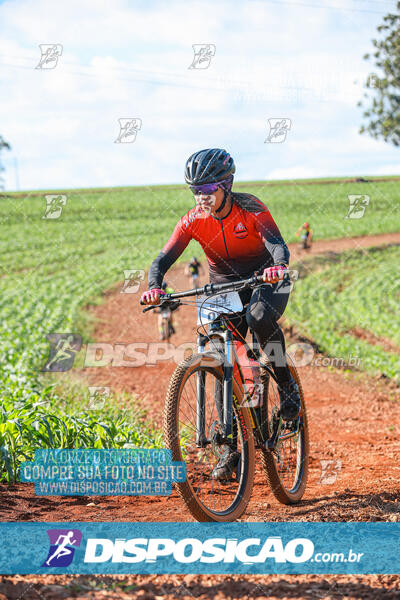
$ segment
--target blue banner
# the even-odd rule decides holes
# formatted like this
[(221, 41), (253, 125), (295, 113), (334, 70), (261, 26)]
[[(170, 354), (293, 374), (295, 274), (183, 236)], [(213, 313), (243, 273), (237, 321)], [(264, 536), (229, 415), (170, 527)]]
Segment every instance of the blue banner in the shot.
[(4, 523), (0, 524), (0, 574), (117, 574), (139, 573), (144, 574), (184, 573), (221, 574), (243, 573), (252, 574), (326, 574), (330, 573), (353, 574), (400, 574), (400, 523), (225, 523), (106, 523), (102, 522), (46, 523)]

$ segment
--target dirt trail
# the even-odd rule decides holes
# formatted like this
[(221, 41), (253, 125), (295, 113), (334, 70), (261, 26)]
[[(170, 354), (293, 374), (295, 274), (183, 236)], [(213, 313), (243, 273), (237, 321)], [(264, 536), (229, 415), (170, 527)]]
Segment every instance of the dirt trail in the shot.
[[(389, 382), (368, 379), (358, 372), (345, 375), (339, 370), (307, 366), (299, 369), (309, 413), (311, 450), (309, 481), (305, 496), (297, 506), (287, 507), (279, 504), (268, 489), (264, 475), (258, 467), (252, 498), (242, 521), (400, 521), (400, 449), (399, 434), (400, 412), (399, 391)], [(161, 576), (154, 578), (159, 584), (149, 584), (150, 577), (122, 578), (135, 581), (141, 598), (183, 598), (194, 595), (201, 598), (269, 597), (274, 598), (333, 598), (345, 596), (349, 598), (400, 598), (399, 578), (322, 576), (224, 578), (193, 576)], [(192, 521), (175, 491), (168, 497), (97, 497), (90, 499), (79, 497), (34, 497), (33, 485), (19, 484), (11, 487), (0, 485), (0, 521)], [(161, 425), (165, 390), (176, 363), (169, 360), (140, 367), (110, 367), (84, 369), (84, 374), (93, 385), (109, 385), (113, 390), (132, 393), (139, 398), (155, 425)], [(111, 343), (154, 342), (158, 339), (156, 316), (151, 313), (143, 314), (136, 295), (120, 293), (120, 285), (108, 294), (105, 303), (93, 309), (98, 323), (94, 340)], [(400, 233), (387, 235), (316, 242), (309, 254), (400, 242)], [(171, 341), (175, 346), (195, 340), (195, 316), (193, 307), (183, 306), (176, 314), (176, 334)], [(170, 270), (168, 281), (176, 290), (188, 288), (182, 265)], [(320, 460), (331, 461), (331, 469), (337, 476), (325, 483)], [(18, 578), (0, 578), (0, 599), (6, 580), (15, 583)], [(38, 577), (32, 578), (24, 577), (23, 581), (41, 582), (48, 581)], [(296, 247), (292, 247), (292, 260), (298, 258)], [(54, 582), (66, 583), (66, 579), (54, 577)], [(121, 592), (106, 597), (125, 597)], [(214, 593), (209, 587), (211, 581), (215, 582)], [(37, 597), (26, 594), (24, 598)], [(50, 597), (62, 597), (56, 593)], [(89, 592), (81, 591), (80, 596)]]
[(291, 263), (305, 258), (310, 255), (320, 254), (326, 252), (333, 252), (338, 253), (347, 250), (357, 250), (374, 246), (380, 246), (392, 244), (400, 244), (400, 232), (380, 234), (365, 236), (357, 236), (353, 237), (328, 240), (317, 240), (313, 242), (311, 249), (305, 250), (298, 250), (298, 244), (289, 244), (289, 248), (291, 253)]

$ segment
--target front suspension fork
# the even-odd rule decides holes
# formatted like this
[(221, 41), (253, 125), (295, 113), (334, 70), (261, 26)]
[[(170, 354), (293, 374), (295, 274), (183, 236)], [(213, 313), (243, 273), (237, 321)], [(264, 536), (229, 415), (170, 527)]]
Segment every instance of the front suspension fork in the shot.
[[(205, 372), (201, 371), (197, 371), (196, 390), (196, 443), (197, 447), (203, 448), (207, 446), (208, 441), (205, 434)], [(205, 344), (207, 338), (200, 333), (197, 340), (198, 352), (203, 354), (204, 350)]]
[[(231, 331), (225, 330), (221, 335), (224, 342), (224, 363), (223, 368), (224, 370), (222, 392), (222, 406), (217, 407), (219, 413), (222, 407), (222, 415), (219, 414), (222, 431), (222, 438), (226, 439), (232, 437), (233, 429), (233, 408), (232, 404), (233, 400), (233, 337)], [(205, 374), (202, 370), (197, 373), (196, 388), (196, 445), (199, 447), (204, 447), (211, 441), (207, 439), (205, 431)], [(200, 334), (197, 341), (198, 352), (203, 354), (207, 337)]]
[(229, 329), (224, 332), (224, 348), (225, 360), (224, 367), (223, 390), (223, 417), (222, 424), (223, 436), (226, 438), (232, 436), (233, 428), (233, 409), (232, 407), (233, 393), (233, 338), (232, 333)]

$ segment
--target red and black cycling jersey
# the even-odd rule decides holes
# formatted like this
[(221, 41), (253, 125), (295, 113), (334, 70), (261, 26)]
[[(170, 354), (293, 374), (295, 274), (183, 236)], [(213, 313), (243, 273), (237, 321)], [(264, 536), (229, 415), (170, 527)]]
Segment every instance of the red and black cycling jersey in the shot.
[(256, 272), (272, 265), (289, 264), (289, 251), (271, 214), (265, 205), (257, 198), (249, 194), (231, 193), (232, 203), (230, 211), (222, 220), (207, 213), (199, 206), (195, 206), (179, 220), (169, 240), (152, 264), (149, 271), (149, 289), (159, 288), (165, 273), (183, 252), (191, 239), (198, 241), (202, 247), (207, 258), (209, 266), (210, 282), (215, 283), (226, 282), (252, 276)]

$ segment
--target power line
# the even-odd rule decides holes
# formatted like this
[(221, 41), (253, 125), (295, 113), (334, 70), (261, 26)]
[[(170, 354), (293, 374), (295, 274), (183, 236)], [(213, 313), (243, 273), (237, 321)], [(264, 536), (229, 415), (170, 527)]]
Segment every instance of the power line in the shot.
[[(105, 66), (101, 68), (106, 72), (114, 73), (118, 72), (130, 74), (131, 73), (146, 77), (151, 76), (161, 78), (179, 78), (190, 83), (194, 81), (192, 72), (177, 72), (159, 71), (138, 69), (133, 67), (123, 66), (113, 67)], [(198, 81), (207, 84), (208, 81), (210, 85), (236, 86), (241, 85), (251, 85), (252, 81), (228, 79), (223, 77), (213, 77), (202, 73), (201, 77)], [(87, 66), (69, 62), (62, 60), (62, 67), (64, 72), (91, 77), (98, 75), (90, 72), (96, 69), (90, 65)], [(8, 55), (0, 54), (0, 58), (21, 60), (30, 62), (28, 66), (6, 63), (0, 63), (6, 66), (21, 68), (31, 70), (32, 68), (32, 56), (12, 55)], [(88, 69), (88, 73), (72, 71), (67, 71), (65, 67), (79, 68)], [(185, 86), (199, 89), (210, 89), (203, 86)], [(132, 78), (133, 81), (152, 81), (147, 79), (146, 80)], [(119, 78), (123, 81), (131, 79)]]
[[(145, 77), (132, 76), (130, 77), (117, 74), (113, 77), (118, 81), (137, 82), (145, 84), (160, 85), (175, 87), (182, 87), (186, 89), (203, 90), (207, 90), (211, 89), (199, 81), (199, 85), (193, 85), (193, 80), (190, 80), (188, 75), (186, 81), (174, 81), (167, 78), (178, 77), (186, 77), (179, 73), (166, 72), (166, 73), (159, 72), (159, 79), (150, 78), (146, 78), (146, 74), (152, 74), (157, 76), (157, 73), (149, 71), (148, 72), (135, 69), (121, 68), (115, 69), (104, 69), (115, 73), (121, 71), (133, 71)], [(212, 91), (232, 93), (243, 92), (250, 94), (260, 93), (259, 88), (261, 82), (257, 79), (253, 81), (233, 80), (227, 80), (215, 78), (209, 78), (212, 85), (219, 84), (220, 87), (214, 87)], [(64, 66), (72, 63), (63, 63), (62, 73), (65, 73), (88, 78), (99, 78), (98, 73), (90, 71), (94, 67), (80, 67), (89, 71), (88, 72), (81, 71), (74, 69), (66, 69)], [(284, 85), (276, 83), (274, 87), (278, 89), (282, 89), (310, 92), (313, 88), (297, 85)], [(34, 71), (33, 67), (19, 64), (13, 64), (5, 62), (0, 62), (0, 65), (11, 68), (16, 68), (25, 70)], [(168, 79), (162, 80), (161, 77), (165, 77)], [(0, 55), (1, 58), (5, 55)]]
[[(302, 94), (306, 93), (310, 93), (314, 94), (314, 100), (320, 103), (331, 101), (327, 98), (323, 99), (320, 91), (313, 89), (315, 88), (293, 85), (288, 85), (276, 84), (273, 91), (266, 95), (257, 87), (260, 81), (250, 82), (251, 88), (248, 81), (243, 87), (242, 82), (236, 82), (236, 87), (214, 87), (212, 92), (230, 94), (233, 100), (240, 102), (241, 98), (245, 103), (246, 97), (250, 99), (258, 97), (260, 102), (275, 102), (279, 100), (294, 101), (294, 97), (290, 97), (289, 94), (296, 94), (298, 103)], [(153, 79), (140, 79), (136, 77), (122, 77), (114, 76), (115, 81), (132, 82), (174, 88), (178, 88), (209, 91), (210, 88), (203, 85), (190, 85), (189, 83), (157, 80)], [(63, 69), (63, 73), (66, 73), (80, 77), (91, 78), (96, 78), (99, 74), (91, 73), (87, 73)], [(19, 68), (25, 70), (34, 70), (30, 67), (0, 62), (0, 65), (14, 69)], [(332, 93), (336, 95), (338, 91)]]

